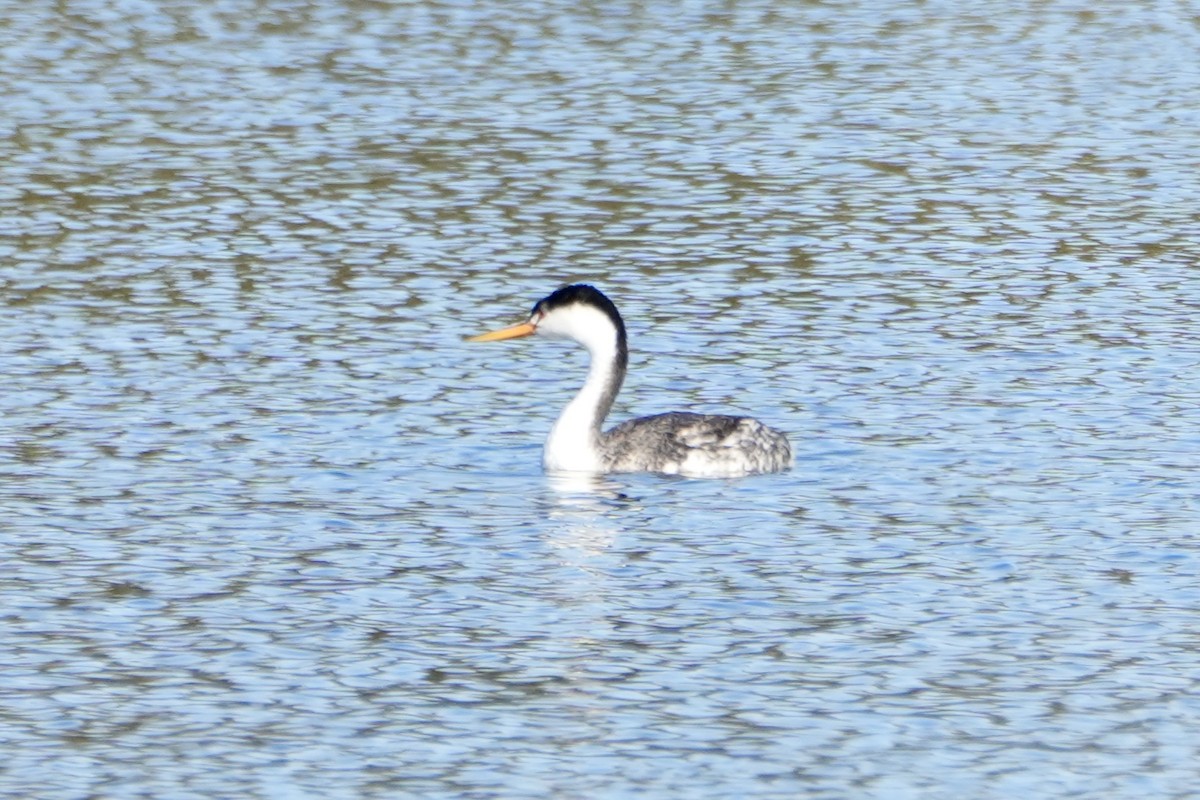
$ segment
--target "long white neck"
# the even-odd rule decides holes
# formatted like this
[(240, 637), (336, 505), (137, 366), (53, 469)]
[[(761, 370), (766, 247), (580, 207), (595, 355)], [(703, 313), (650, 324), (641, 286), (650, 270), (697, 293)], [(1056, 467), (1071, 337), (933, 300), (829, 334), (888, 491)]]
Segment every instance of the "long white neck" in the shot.
[(624, 344), (615, 328), (605, 318), (602, 324), (583, 324), (564, 330), (547, 332), (574, 339), (585, 345), (590, 353), (589, 371), (584, 385), (563, 410), (551, 430), (544, 448), (544, 465), (549, 470), (562, 470), (596, 472), (603, 470), (601, 428), (625, 377), (627, 357)]

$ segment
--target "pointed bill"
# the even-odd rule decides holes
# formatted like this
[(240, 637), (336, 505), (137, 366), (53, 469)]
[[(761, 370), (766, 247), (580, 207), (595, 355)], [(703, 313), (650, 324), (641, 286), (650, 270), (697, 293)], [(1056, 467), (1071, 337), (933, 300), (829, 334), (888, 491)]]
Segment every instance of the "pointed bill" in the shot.
[(527, 336), (533, 334), (536, 330), (536, 326), (529, 322), (526, 322), (498, 330), (474, 336), (468, 337), (466, 341), (473, 342), (481, 342), (496, 341)]

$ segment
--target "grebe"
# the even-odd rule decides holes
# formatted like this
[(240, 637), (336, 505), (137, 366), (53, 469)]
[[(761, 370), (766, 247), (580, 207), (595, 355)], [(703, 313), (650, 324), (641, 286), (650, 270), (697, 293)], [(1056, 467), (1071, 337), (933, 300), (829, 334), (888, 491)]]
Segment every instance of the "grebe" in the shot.
[(630, 419), (603, 433), (601, 428), (626, 375), (628, 356), (626, 329), (617, 308), (603, 293), (588, 284), (564, 286), (535, 304), (527, 322), (467, 339), (476, 342), (495, 341), (537, 334), (574, 340), (589, 349), (591, 361), (586, 383), (554, 423), (545, 445), (543, 459), (546, 469), (597, 473), (618, 472), (654, 472), (695, 477), (729, 477), (784, 470), (792, 464), (792, 450), (785, 434), (749, 417), (676, 412)]

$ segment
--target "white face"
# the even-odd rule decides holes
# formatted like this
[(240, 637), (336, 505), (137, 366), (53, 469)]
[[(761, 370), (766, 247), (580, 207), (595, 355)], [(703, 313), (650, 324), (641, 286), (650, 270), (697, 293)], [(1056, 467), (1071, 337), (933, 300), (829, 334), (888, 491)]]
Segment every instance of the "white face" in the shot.
[(606, 351), (615, 347), (616, 331), (612, 321), (600, 310), (590, 305), (577, 303), (572, 305), (557, 308), (548, 313), (540, 312), (532, 316), (529, 321), (534, 325), (538, 334), (556, 338), (566, 338), (574, 340), (584, 345), (593, 352)]

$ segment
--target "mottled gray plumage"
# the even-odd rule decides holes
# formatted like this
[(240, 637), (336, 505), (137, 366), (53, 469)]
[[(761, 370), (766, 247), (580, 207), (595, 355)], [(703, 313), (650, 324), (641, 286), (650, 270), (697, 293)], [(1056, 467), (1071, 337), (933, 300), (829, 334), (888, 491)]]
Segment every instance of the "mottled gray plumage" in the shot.
[(687, 474), (697, 471), (693, 468), (702, 461), (706, 473), (733, 475), (779, 471), (788, 467), (792, 461), (791, 447), (785, 435), (752, 418), (682, 412), (670, 412), (627, 420), (601, 435), (601, 448), (608, 471), (617, 472), (649, 471), (676, 474)]

